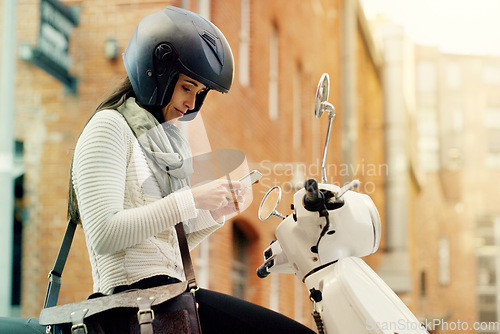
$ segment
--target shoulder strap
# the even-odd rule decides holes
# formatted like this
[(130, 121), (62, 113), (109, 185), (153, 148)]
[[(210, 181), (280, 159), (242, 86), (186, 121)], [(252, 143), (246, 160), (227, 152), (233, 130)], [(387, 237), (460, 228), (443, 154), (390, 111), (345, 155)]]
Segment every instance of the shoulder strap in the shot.
[(183, 223), (181, 222), (175, 225), (179, 246), (181, 254), (184, 271), (188, 285), (188, 290), (192, 291), (198, 289), (197, 284), (190, 254)]
[[(47, 289), (43, 308), (46, 308), (56, 306), (60, 290), (62, 273), (69, 253), (76, 229), (77, 224), (71, 220), (69, 220), (58, 255), (53, 268), (50, 272), (48, 277), (49, 281)], [(188, 285), (189, 290), (197, 290), (197, 285), (186, 237), (182, 221), (175, 226), (182, 259), (184, 271)]]
[(58, 297), (61, 285), (61, 280), (62, 272), (64, 268), (74, 236), (77, 224), (70, 219), (68, 222), (68, 225), (58, 254), (53, 268), (50, 273), (48, 277), (49, 281), (47, 289), (43, 308), (51, 307), (57, 305)]

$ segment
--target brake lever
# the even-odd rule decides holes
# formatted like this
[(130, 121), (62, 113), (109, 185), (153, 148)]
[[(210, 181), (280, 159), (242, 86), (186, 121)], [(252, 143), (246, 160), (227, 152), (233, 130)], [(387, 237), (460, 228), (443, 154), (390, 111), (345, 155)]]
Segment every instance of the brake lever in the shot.
[(338, 193), (335, 194), (335, 201), (339, 201), (342, 196), (348, 191), (354, 188), (358, 188), (360, 185), (360, 181), (358, 180), (354, 180), (349, 183), (341, 188)]

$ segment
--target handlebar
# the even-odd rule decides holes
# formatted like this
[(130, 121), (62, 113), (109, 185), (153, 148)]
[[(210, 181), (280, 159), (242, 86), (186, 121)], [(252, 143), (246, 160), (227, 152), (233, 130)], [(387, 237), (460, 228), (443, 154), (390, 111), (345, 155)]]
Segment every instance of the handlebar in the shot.
[(317, 200), (319, 196), (319, 193), (317, 181), (314, 179), (310, 179), (305, 182), (304, 186), (306, 191), (306, 200), (310, 202), (313, 202)]
[(270, 273), (268, 270), (267, 263), (265, 263), (258, 267), (256, 271), (258, 277), (262, 279), (267, 277)]
[(306, 191), (303, 200), (304, 208), (309, 211), (315, 212), (319, 212), (320, 216), (325, 217), (326, 223), (322, 230), (317, 242), (316, 245), (311, 248), (311, 252), (318, 253), (318, 247), (319, 243), (328, 230), (330, 225), (328, 216), (329, 216), (325, 203), (326, 202), (325, 197), (321, 191), (319, 191), (317, 181), (314, 179), (310, 179), (305, 182), (304, 187)]
[(303, 201), (305, 209), (309, 211), (320, 211), (324, 208), (325, 200), (324, 196), (319, 190), (317, 181), (314, 179), (310, 179), (305, 182), (304, 187), (306, 191)]

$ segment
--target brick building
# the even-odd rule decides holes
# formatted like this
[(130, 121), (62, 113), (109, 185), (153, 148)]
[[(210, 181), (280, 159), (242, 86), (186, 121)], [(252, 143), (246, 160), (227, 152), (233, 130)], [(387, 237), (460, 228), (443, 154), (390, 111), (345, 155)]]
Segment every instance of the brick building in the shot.
[[(362, 181), (362, 190), (372, 196), (384, 222), (384, 190), (385, 174), (378, 169), (384, 165), (383, 100), (378, 57), (365, 24), (363, 14), (356, 1), (329, 0), (315, 1), (206, 0), (176, 1), (69, 0), (62, 3), (78, 12), (79, 22), (70, 35), (69, 53), (73, 61), (69, 72), (78, 80), (73, 94), (58, 80), (28, 61), (17, 60), (14, 138), (23, 146), (24, 172), (20, 202), (26, 213), (22, 219), (22, 274), (20, 296), (21, 315), (37, 316), (43, 302), (47, 281), (46, 277), (53, 264), (66, 224), (68, 173), (73, 149), (81, 129), (101, 98), (126, 75), (120, 58), (107, 58), (104, 48), (116, 42), (119, 54), (123, 51), (130, 35), (141, 18), (170, 4), (196, 11), (207, 17), (223, 31), (232, 47), (235, 60), (235, 79), (230, 94), (210, 94), (203, 108), (202, 119), (212, 150), (230, 148), (244, 152), (250, 169), (258, 169), (265, 175), (260, 184), (254, 187), (253, 202), (245, 212), (230, 221), (193, 252), (198, 278), (201, 284), (211, 289), (235, 295), (276, 310), (312, 327), (307, 292), (292, 275), (272, 275), (263, 281), (256, 277), (255, 270), (262, 262), (262, 252), (273, 239), (278, 219), (260, 223), (257, 217), (258, 206), (263, 195), (271, 185), (282, 184), (284, 192), (280, 209), (286, 215), (294, 189), (308, 177), (320, 177), (320, 160), (327, 121), (313, 118), (313, 101), (317, 83), (322, 73), (327, 72), (331, 77), (330, 100), (337, 110), (328, 163), (330, 182), (342, 183), (355, 176)], [(91, 293), (92, 281), (89, 261), (82, 231), (78, 230), (66, 265), (59, 304), (81, 300)], [(40, 1), (21, 0), (17, 2), (18, 21), (17, 40), (19, 44), (36, 45), (40, 27)], [(380, 262), (380, 254), (366, 259), (374, 267)]]
[[(499, 295), (498, 276), (498, 205), (496, 199), (500, 193), (496, 182), (499, 176), (499, 129), (500, 101), (498, 97), (498, 88), (500, 84), (500, 59), (496, 57), (445, 54), (432, 47), (418, 47), (415, 54), (416, 73), (417, 111), (419, 117), (414, 120), (418, 131), (418, 163), (421, 173), (419, 195), (415, 204), (415, 219), (420, 222), (414, 229), (414, 267), (416, 271), (413, 294), (416, 310), (430, 319), (442, 319), (450, 323), (465, 322), (471, 329), (475, 321), (479, 323), (478, 333), (498, 333), (500, 314), (497, 300)], [(453, 328), (438, 326), (439, 333), (454, 333)], [(417, 247), (424, 242), (428, 247)]]
[[(444, 54), (434, 47), (415, 46), (402, 29), (379, 18), (372, 23), (374, 38), (383, 49), (383, 78), (385, 113), (386, 162), (392, 175), (401, 169), (399, 179), (388, 175), (385, 189), (386, 209), (386, 251), (376, 271), (403, 299), (419, 318), (437, 333), (452, 333), (479, 325), (477, 333), (498, 333), (499, 327), (498, 286), (496, 277), (498, 272), (498, 209), (494, 200), (499, 194), (495, 181), (498, 177), (498, 87), (500, 80), (499, 57)], [(402, 185), (396, 197), (392, 196), (391, 185), (395, 181)], [(399, 156), (399, 161), (391, 161), (391, 151)]]

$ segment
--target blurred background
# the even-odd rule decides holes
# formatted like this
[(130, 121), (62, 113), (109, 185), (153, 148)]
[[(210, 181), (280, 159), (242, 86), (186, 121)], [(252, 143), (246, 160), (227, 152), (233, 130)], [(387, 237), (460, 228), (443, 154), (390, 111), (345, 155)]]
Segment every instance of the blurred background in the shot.
[[(69, 168), (77, 136), (101, 99), (126, 76), (121, 57), (133, 30), (142, 17), (171, 4), (200, 13), (220, 28), (232, 46), (235, 62), (235, 78), (230, 94), (210, 93), (204, 105), (201, 120), (212, 150), (233, 149), (244, 152), (250, 169), (259, 169), (264, 177), (253, 189), (253, 200), (248, 209), (228, 222), (193, 252), (199, 285), (233, 295), (281, 312), (313, 328), (311, 305), (304, 287), (293, 275), (273, 274), (263, 280), (254, 275), (281, 219), (275, 218), (262, 223), (257, 217), (258, 205), (268, 188), (281, 184), (284, 194), (278, 211), (289, 215), (292, 196), (308, 177), (320, 178), (320, 167), (327, 120), (314, 118), (314, 96), (320, 75), (328, 72), (331, 82), (329, 101), (337, 108), (327, 165), (328, 182), (342, 185), (357, 177), (362, 182), (358, 191), (371, 195), (382, 217), (383, 235), (379, 252), (363, 259), (382, 277), (422, 322), (437, 319), (450, 323), (486, 323), (498, 324), (477, 333), (498, 333), (500, 314), (500, 210), (498, 206), (500, 166), (500, 38), (497, 20), (500, 4), (497, 0), (460, 1), (442, 0), (178, 0), (174, 1), (144, 0), (3, 0), (0, 4), (1, 23), (0, 116), (0, 316), (39, 317), (47, 285), (47, 275), (53, 266), (65, 228)], [(65, 270), (59, 304), (82, 300), (92, 293), (91, 269), (82, 229), (77, 230)], [(432, 333), (457, 333), (456, 328), (435, 327)]]

